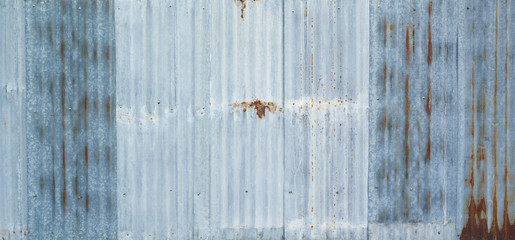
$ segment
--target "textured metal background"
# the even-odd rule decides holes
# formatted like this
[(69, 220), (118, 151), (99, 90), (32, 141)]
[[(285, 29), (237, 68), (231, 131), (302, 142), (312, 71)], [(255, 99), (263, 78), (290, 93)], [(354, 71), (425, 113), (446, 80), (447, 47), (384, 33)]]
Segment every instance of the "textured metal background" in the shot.
[(515, 80), (509, 72), (515, 66), (513, 52), (515, 4), (512, 0), (485, 1), (406, 1), (380, 0), (362, 1), (268, 0), (188, 1), (112, 0), (36, 1), (8, 0), (0, 2), (0, 179), (0, 236), (4, 239), (55, 239), (70, 238), (103, 239), (493, 239), (515, 239), (515, 131), (510, 123), (515, 121)]

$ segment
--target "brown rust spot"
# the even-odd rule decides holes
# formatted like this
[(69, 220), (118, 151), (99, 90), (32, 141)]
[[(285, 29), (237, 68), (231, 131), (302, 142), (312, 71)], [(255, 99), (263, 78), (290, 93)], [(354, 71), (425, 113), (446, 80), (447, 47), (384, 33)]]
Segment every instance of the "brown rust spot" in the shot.
[(252, 102), (243, 102), (230, 104), (230, 106), (232, 106), (235, 108), (243, 108), (243, 112), (247, 112), (247, 108), (254, 108), (256, 111), (257, 116), (262, 120), (265, 116), (267, 108), (270, 113), (274, 113), (276, 111), (277, 107), (276, 103), (270, 102), (263, 102), (260, 100), (255, 100)]
[(383, 73), (383, 84), (386, 92), (386, 88), (387, 72), (387, 64), (388, 63), (384, 62)]
[(64, 42), (61, 42), (60, 50), (61, 60), (63, 62), (64, 62), (65, 54), (65, 47)]
[(106, 109), (107, 117), (110, 118), (111, 107), (110, 102), (110, 98), (108, 95), (106, 102)]
[(409, 160), (410, 156), (409, 141), (409, 130), (410, 124), (409, 119), (410, 113), (410, 109), (409, 88), (409, 73), (406, 77), (405, 84), (405, 92), (406, 90), (405, 99), (405, 134), (404, 138), (405, 152), (405, 164), (406, 168), (405, 177), (408, 178), (409, 176)]
[(86, 193), (85, 204), (86, 210), (88, 213), (89, 209), (89, 193)]
[(432, 1), (429, 4), (429, 9), (428, 26), (428, 48), (427, 61), (429, 65), (432, 63), (432, 45), (431, 28), (431, 17), (433, 4)]
[[(244, 11), (247, 6), (246, 4), (247, 0), (233, 0), (236, 2), (240, 2), (242, 4), (241, 11), (241, 16), (240, 16), (243, 20), (244, 18)], [(260, 0), (258, 0), (251, 0), (255, 2), (258, 1)]]

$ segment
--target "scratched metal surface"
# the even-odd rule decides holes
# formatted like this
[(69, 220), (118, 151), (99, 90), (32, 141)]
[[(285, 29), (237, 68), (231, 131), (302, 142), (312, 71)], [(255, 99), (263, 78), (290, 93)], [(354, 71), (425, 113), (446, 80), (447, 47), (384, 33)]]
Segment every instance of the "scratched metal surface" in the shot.
[(515, 79), (509, 73), (513, 66), (515, 4), (510, 0), (486, 1), (403, 0), (339, 1), (291, 0), (183, 1), (117, 0), (33, 1), (7, 0), (0, 3), (0, 167), (5, 174), (0, 175), (0, 236), (4, 239), (60, 239), (65, 238), (114, 239), (470, 239), (515, 238), (515, 188), (513, 122)]

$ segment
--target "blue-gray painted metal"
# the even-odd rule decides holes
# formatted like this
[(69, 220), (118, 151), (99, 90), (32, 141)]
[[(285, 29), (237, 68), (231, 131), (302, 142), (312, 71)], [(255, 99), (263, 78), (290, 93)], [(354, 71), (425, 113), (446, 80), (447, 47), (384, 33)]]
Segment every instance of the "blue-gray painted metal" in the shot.
[(25, 1), (26, 89), (26, 101), (25, 116), (26, 122), (27, 186), (27, 229), (30, 237), (46, 239), (51, 238), (59, 239), (72, 237), (98, 239), (111, 239), (116, 237), (116, 130), (114, 109), (115, 101), (114, 14), (112, 1)]
[(8, 239), (40, 238), (163, 239), (395, 239), (515, 238), (515, 191), (512, 129), (515, 81), (509, 73), (513, 66), (514, 7), (512, 1), (394, 1), (390, 0), (350, 1), (281, 0), (195, 1), (106, 0), (86, 1), (32, 1), (8, 0), (0, 3), (0, 166), (8, 171), (0, 176), (0, 237)]

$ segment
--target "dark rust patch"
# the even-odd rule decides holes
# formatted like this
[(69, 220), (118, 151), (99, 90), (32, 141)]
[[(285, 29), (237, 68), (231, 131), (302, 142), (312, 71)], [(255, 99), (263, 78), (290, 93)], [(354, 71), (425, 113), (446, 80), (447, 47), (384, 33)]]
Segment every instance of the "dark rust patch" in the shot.
[(107, 61), (109, 61), (110, 57), (110, 50), (108, 46), (106, 49), (106, 51), (105, 56)]
[(427, 61), (429, 65), (432, 63), (432, 45), (431, 28), (431, 17), (433, 4), (432, 1), (429, 3), (429, 7), (428, 28), (428, 48)]
[(260, 100), (255, 100), (252, 102), (243, 102), (230, 104), (230, 106), (232, 106), (235, 108), (243, 108), (243, 112), (247, 112), (247, 108), (254, 108), (256, 111), (257, 116), (262, 120), (265, 116), (267, 108), (270, 113), (274, 113), (276, 111), (277, 107), (276, 103), (270, 102), (263, 102)]

